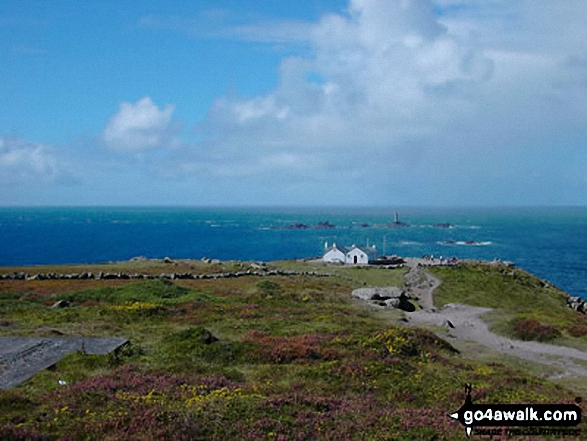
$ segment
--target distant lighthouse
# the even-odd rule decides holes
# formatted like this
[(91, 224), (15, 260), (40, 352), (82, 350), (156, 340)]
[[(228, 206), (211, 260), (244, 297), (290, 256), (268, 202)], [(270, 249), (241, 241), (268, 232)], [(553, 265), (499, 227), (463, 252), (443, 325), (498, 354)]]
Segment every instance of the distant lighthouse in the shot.
[(401, 222), (399, 219), (399, 217), (398, 212), (394, 212), (394, 219), (393, 223), (389, 223), (385, 226), (392, 228), (404, 227), (408, 227), (411, 225)]

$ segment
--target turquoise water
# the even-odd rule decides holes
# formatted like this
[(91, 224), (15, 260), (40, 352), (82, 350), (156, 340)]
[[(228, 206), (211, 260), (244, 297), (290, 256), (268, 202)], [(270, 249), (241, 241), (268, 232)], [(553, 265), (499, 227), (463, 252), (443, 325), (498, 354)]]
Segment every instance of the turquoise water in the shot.
[[(382, 252), (385, 237), (386, 253), (404, 256), (430, 255), (491, 260), (497, 258), (510, 261), (550, 281), (572, 294), (587, 298), (587, 208), (463, 209), (381, 209), (358, 208), (324, 209), (292, 208), (285, 209), (121, 208), (1, 208), (0, 213), (0, 265), (14, 265), (80, 263), (126, 260), (135, 256), (189, 258), (209, 257), (223, 259), (254, 260), (271, 260), (300, 258), (320, 255), (325, 241), (346, 245), (372, 243)], [(315, 229), (297, 230), (280, 229), (295, 223), (313, 225), (326, 220), (338, 227), (326, 230)], [(399, 212), (400, 221), (410, 224), (410, 228), (383, 228), (375, 226), (392, 222), (394, 210)], [(437, 223), (450, 223), (454, 228), (434, 228)], [(368, 229), (360, 226), (365, 223), (369, 224)]]

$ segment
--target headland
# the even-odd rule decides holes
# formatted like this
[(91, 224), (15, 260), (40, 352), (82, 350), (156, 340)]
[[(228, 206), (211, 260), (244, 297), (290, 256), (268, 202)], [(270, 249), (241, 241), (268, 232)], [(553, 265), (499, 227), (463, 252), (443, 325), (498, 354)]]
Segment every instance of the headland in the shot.
[[(405, 265), (396, 267), (336, 265), (301, 260), (269, 262), (142, 258), (105, 264), (11, 268), (0, 268), (0, 336), (8, 338), (34, 338), (35, 342), (97, 338), (121, 339), (122, 346), (104, 354), (75, 350), (20, 384), (0, 392), (0, 434), (4, 437), (76, 436), (123, 437), (132, 429), (144, 439), (158, 436), (217, 439), (256, 439), (273, 436), (323, 438), (326, 429), (328, 436), (353, 439), (407, 434), (413, 438), (464, 439), (461, 427), (446, 416), (460, 398), (463, 383), (474, 383), (476, 402), (566, 402), (585, 392), (587, 316), (569, 307), (569, 296), (549, 283), (507, 263), (466, 261), (448, 265), (426, 259), (405, 259)], [(379, 297), (365, 300), (353, 296), (353, 291), (376, 289)], [(0, 367), (5, 373), (11, 369), (9, 358), (0, 359)], [(414, 309), (398, 308), (401, 295)]]

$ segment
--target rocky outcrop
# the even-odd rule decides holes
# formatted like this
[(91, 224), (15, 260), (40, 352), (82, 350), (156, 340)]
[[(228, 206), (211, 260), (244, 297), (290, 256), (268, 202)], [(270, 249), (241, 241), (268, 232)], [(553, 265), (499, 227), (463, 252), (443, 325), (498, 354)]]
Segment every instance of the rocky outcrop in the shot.
[(143, 256), (136, 256), (138, 257), (134, 257), (128, 260), (131, 262), (144, 262), (148, 260), (147, 257)]
[(363, 288), (357, 289), (352, 292), (353, 297), (356, 297), (365, 300), (384, 300), (392, 298), (398, 298), (405, 292), (397, 287), (373, 287), (371, 288)]
[(64, 300), (59, 300), (52, 305), (51, 308), (65, 308), (70, 306), (70, 304), (68, 301)]
[(584, 300), (579, 297), (570, 297), (567, 302), (567, 305), (574, 310), (585, 314), (587, 313), (587, 304)]
[(352, 292), (352, 296), (367, 302), (374, 306), (389, 308), (397, 308), (408, 312), (412, 312), (415, 310), (415, 306), (409, 301), (410, 297), (405, 291), (397, 287), (374, 287), (372, 288), (363, 288), (357, 289)]

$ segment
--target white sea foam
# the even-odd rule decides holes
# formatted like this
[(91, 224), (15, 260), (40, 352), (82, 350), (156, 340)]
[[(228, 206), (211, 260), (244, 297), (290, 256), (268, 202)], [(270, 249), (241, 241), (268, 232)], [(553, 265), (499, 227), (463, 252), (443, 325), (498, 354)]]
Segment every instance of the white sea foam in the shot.
[(468, 246), (489, 246), (493, 244), (493, 242), (489, 241), (438, 241), (437, 244), (442, 245), (449, 245)]

